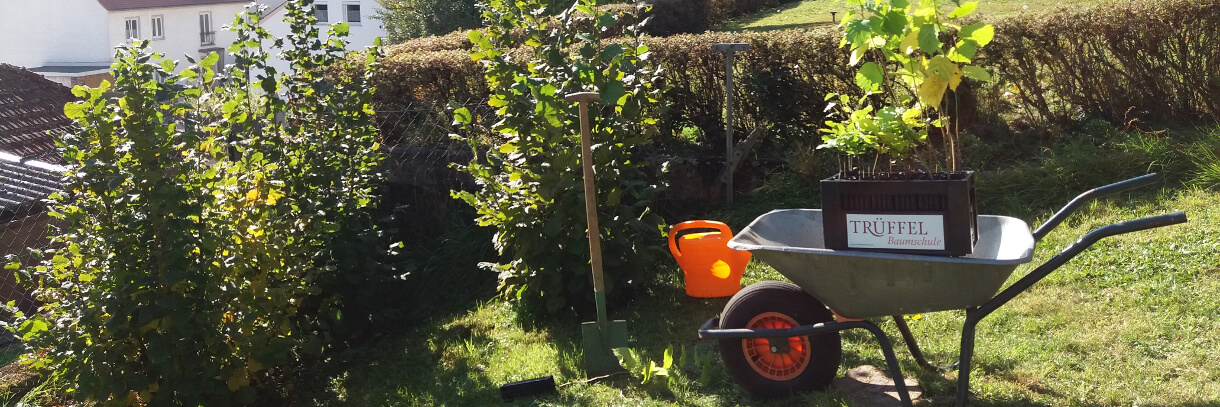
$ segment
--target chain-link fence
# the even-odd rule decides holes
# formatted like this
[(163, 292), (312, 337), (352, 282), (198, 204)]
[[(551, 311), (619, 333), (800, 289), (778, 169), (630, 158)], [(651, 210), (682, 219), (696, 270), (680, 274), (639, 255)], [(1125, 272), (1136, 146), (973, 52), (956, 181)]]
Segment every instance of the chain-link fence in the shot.
[[(36, 253), (49, 248), (48, 228), (52, 219), (48, 212), (45, 199), (61, 188), (63, 168), (52, 163), (59, 163), (60, 159), (53, 149), (41, 149), (37, 151), (26, 151), (34, 154), (23, 157), (7, 152), (0, 152), (0, 266), (14, 261), (24, 265), (36, 264), (42, 260)], [(0, 309), (0, 321), (9, 324), (14, 322), (15, 312), (30, 313), (37, 312), (39, 304), (32, 291), (29, 281), (19, 281), (15, 272), (5, 269), (0, 275)], [(27, 349), (9, 330), (0, 330), (0, 367), (16, 361)]]
[[(451, 190), (468, 190), (475, 187), (473, 179), (454, 168), (454, 164), (464, 165), (470, 162), (481, 145), (487, 145), (490, 134), (486, 129), (494, 118), (494, 110), (483, 100), (472, 99), (467, 101), (446, 103), (418, 102), (407, 104), (382, 104), (375, 106), (377, 123), (387, 150), (385, 200), (388, 205), (397, 208), (396, 223), (400, 239), (409, 244), (414, 239), (426, 239), (444, 234), (456, 222), (474, 215), (462, 212), (464, 204), (451, 197)], [(475, 126), (467, 130), (453, 126), (453, 110), (465, 107), (476, 117)], [(455, 139), (451, 136), (458, 133), (472, 141)]]

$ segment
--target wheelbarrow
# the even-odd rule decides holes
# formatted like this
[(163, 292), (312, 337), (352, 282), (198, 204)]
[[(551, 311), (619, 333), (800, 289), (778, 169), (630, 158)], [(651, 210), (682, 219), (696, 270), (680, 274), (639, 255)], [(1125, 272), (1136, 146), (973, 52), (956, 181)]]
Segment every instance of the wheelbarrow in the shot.
[[(956, 406), (963, 407), (967, 401), (976, 327), (979, 321), (1103, 238), (1116, 235), (1182, 223), (1187, 220), (1183, 211), (1113, 224), (1093, 230), (1000, 292), (1005, 281), (1020, 264), (1031, 262), (1035, 244), (1083, 204), (1095, 198), (1149, 184), (1157, 179), (1157, 174), (1150, 174), (1083, 192), (1033, 232), (1018, 218), (978, 215), (979, 236), (973, 253), (962, 258), (825, 249), (820, 209), (779, 209), (758, 217), (727, 244), (734, 249), (747, 250), (796, 284), (768, 280), (749, 286), (730, 299), (720, 317), (709, 319), (699, 330), (699, 339), (716, 339), (729, 372), (753, 396), (765, 398), (824, 388), (833, 380), (841, 361), (840, 330), (864, 329), (872, 333), (881, 348), (902, 405), (912, 405), (889, 338), (880, 327), (864, 318), (892, 316), (914, 359), (926, 370), (958, 370)], [(966, 310), (958, 363), (943, 368), (932, 365), (923, 356), (901, 315), (950, 310)]]

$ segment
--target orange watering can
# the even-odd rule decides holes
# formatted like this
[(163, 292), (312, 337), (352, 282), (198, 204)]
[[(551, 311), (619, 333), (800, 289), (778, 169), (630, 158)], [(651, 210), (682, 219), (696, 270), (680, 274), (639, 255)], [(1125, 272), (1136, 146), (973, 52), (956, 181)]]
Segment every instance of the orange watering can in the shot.
[[(737, 293), (741, 287), (740, 283), (745, 267), (752, 255), (747, 251), (739, 251), (727, 247), (727, 242), (734, 236), (728, 226), (722, 222), (706, 220), (695, 220), (680, 223), (672, 226), (668, 234), (669, 248), (685, 275), (686, 291), (689, 296), (706, 298), (731, 296)], [(682, 232), (698, 229), (712, 229), (717, 231), (698, 233), (686, 233), (679, 237)]]

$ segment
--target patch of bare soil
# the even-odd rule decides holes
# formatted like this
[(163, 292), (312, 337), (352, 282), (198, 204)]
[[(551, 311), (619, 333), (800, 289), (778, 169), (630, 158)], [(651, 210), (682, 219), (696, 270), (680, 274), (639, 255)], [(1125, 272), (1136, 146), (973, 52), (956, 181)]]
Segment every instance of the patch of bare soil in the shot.
[[(861, 405), (873, 407), (901, 407), (894, 380), (881, 370), (871, 365), (865, 365), (850, 369), (844, 377), (837, 379), (833, 382), (834, 387)], [(917, 380), (907, 377), (904, 381), (912, 400), (918, 405), (922, 392)]]
[(22, 387), (27, 385), (37, 378), (37, 375), (19, 362), (14, 362), (0, 368), (0, 392), (6, 392), (11, 391), (18, 387)]

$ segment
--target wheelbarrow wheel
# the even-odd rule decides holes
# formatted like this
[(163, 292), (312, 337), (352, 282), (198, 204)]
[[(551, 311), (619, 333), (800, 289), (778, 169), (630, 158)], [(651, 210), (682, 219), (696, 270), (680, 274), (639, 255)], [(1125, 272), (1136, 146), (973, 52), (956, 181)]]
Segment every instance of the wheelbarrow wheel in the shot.
[[(788, 351), (771, 346), (770, 340), (763, 338), (719, 341), (719, 348), (728, 370), (738, 384), (755, 398), (772, 398), (785, 397), (802, 392), (825, 389), (835, 377), (842, 359), (841, 341), (838, 332), (788, 338)], [(784, 329), (833, 321), (833, 315), (822, 303), (791, 283), (775, 281), (765, 281), (748, 286), (732, 297), (724, 308), (720, 322), (720, 329)]]

